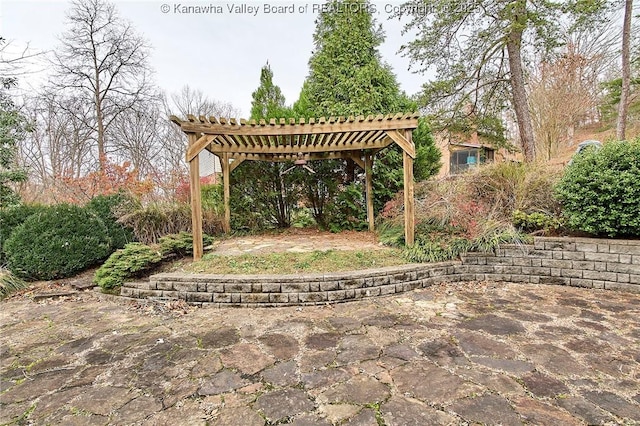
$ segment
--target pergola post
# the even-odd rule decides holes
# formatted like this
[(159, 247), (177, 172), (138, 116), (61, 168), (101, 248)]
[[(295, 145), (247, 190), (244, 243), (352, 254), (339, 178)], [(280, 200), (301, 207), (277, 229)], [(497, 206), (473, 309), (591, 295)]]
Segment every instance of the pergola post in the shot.
[(365, 169), (365, 189), (366, 193), (367, 213), (368, 223), (369, 227), (369, 231), (374, 231), (374, 206), (373, 202), (372, 181), (372, 174), (373, 156), (371, 153), (367, 153), (364, 155)]
[[(200, 179), (199, 156), (197, 155), (189, 161), (190, 177), (190, 192), (191, 202), (192, 224), (193, 248), (193, 254), (194, 260), (198, 260), (202, 258), (203, 252), (202, 221), (202, 209), (201, 196)], [(197, 134), (189, 134), (188, 137), (190, 146), (194, 144), (197, 139)]]
[[(405, 232), (405, 242), (406, 246), (412, 246), (414, 243), (414, 217), (415, 213), (414, 200), (414, 189), (413, 166), (413, 158), (403, 149), (404, 188), (404, 210)], [(405, 139), (412, 145), (412, 130), (405, 130)]]
[(222, 168), (223, 178), (223, 188), (224, 210), (224, 216), (223, 229), (225, 233), (230, 233), (231, 229), (230, 220), (230, 172), (229, 153), (224, 153), (220, 156), (219, 156)]

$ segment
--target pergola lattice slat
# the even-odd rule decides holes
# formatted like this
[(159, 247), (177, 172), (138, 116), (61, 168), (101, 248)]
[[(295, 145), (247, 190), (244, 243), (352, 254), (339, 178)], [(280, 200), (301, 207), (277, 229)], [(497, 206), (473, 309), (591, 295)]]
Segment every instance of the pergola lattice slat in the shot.
[(224, 227), (226, 232), (230, 231), (230, 185), (229, 180), (231, 171), (247, 160), (276, 162), (281, 161), (336, 159), (350, 159), (365, 170), (365, 183), (369, 229), (373, 230), (372, 170), (374, 158), (377, 152), (395, 143), (403, 150), (405, 221), (405, 240), (408, 246), (414, 242), (413, 162), (415, 150), (411, 134), (418, 124), (419, 114), (399, 114), (359, 116), (299, 119), (244, 120), (188, 115), (186, 121), (172, 115), (170, 120), (180, 127), (188, 137), (189, 143), (185, 157), (190, 166), (191, 201), (194, 243), (194, 259), (202, 257), (202, 220), (198, 154), (205, 149), (219, 157), (223, 175), (225, 214)]

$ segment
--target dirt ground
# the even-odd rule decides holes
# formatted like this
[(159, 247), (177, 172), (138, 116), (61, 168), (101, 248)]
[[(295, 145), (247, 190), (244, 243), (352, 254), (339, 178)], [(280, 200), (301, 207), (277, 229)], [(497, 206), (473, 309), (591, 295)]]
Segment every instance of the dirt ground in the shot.
[(308, 252), (316, 250), (322, 251), (329, 250), (381, 250), (385, 246), (378, 242), (376, 234), (372, 232), (350, 231), (343, 231), (339, 233), (334, 233), (313, 229), (290, 228), (283, 232), (237, 237), (215, 241), (214, 246), (214, 253), (224, 255), (255, 254), (278, 252)]

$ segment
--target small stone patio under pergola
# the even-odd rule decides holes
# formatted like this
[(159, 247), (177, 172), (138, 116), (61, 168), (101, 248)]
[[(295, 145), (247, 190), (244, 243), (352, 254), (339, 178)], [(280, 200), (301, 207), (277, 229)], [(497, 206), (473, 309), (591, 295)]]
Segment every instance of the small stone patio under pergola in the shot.
[(379, 151), (396, 143), (403, 151), (405, 224), (405, 243), (410, 246), (414, 241), (414, 210), (413, 161), (415, 157), (415, 146), (412, 140), (412, 131), (417, 128), (419, 115), (397, 113), (387, 115), (309, 119), (296, 119), (242, 120), (188, 115), (186, 120), (171, 115), (171, 121), (178, 125), (188, 138), (186, 159), (189, 163), (194, 251), (194, 259), (201, 259), (203, 251), (202, 228), (202, 207), (200, 186), (199, 153), (206, 149), (218, 157), (222, 168), (224, 192), (224, 231), (230, 233), (230, 173), (246, 160), (277, 162), (302, 160), (307, 161), (333, 159), (351, 159), (365, 171), (365, 186), (369, 229), (374, 230), (374, 215), (372, 193), (372, 169), (375, 156)]

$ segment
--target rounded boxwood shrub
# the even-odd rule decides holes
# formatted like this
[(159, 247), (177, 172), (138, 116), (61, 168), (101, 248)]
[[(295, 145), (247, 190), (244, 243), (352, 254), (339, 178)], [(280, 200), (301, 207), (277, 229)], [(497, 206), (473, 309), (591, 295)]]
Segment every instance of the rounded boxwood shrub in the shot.
[(613, 237), (621, 237), (640, 236), (640, 138), (630, 142), (612, 142), (605, 144), (600, 150), (588, 149), (575, 156), (556, 188), (556, 194), (563, 207), (563, 213), (570, 228), (592, 234)]
[(73, 205), (60, 204), (46, 208), (41, 212), (32, 215), (12, 233), (4, 246), (9, 268), (18, 277), (33, 280), (42, 279), (46, 280), (69, 277), (99, 262), (110, 254), (111, 242), (107, 228), (101, 219), (89, 210)]
[(115, 212), (120, 210), (123, 214), (132, 210), (137, 204), (136, 200), (125, 192), (120, 192), (112, 195), (100, 195), (93, 198), (87, 203), (86, 208), (92, 211), (104, 222), (107, 227), (109, 235), (112, 241), (111, 252), (122, 248), (128, 243), (134, 240), (133, 230), (129, 227), (125, 226), (118, 222), (118, 217)]
[(45, 210), (47, 207), (42, 205), (34, 204), (24, 204), (1, 209), (0, 210), (0, 237), (0, 264), (5, 263), (4, 245), (15, 229), (25, 221), (29, 217), (34, 214)]

